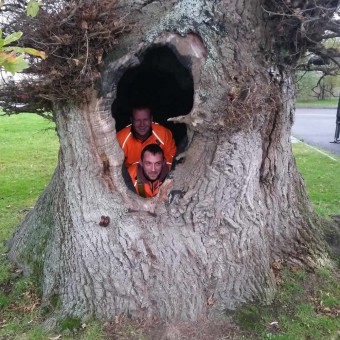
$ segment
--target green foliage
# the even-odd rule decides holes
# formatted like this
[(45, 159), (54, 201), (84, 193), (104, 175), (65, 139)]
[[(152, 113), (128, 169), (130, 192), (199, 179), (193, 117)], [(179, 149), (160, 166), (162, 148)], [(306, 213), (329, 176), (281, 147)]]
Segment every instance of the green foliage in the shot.
[(43, 52), (32, 48), (18, 47), (11, 46), (9, 47), (3, 47), (3, 51), (19, 53), (26, 53), (30, 55), (39, 57), (43, 59), (47, 58), (46, 57), (46, 54)]
[(34, 0), (29, 0), (29, 2), (27, 4), (27, 15), (33, 17), (34, 17), (38, 14), (40, 6), (42, 6), (42, 3)]
[[(0, 47), (2, 48), (4, 46), (11, 44), (11, 43), (16, 41), (20, 39), (23, 33), (21, 32), (16, 32), (9, 35), (3, 39), (0, 40)], [(0, 29), (1, 35), (2, 37), (2, 32)]]
[(24, 59), (24, 55), (18, 55), (14, 52), (9, 50), (5, 50), (5, 46), (17, 41), (22, 36), (22, 32), (16, 32), (11, 34), (4, 38), (3, 38), (2, 34), (2, 30), (0, 28), (0, 65), (7, 71), (14, 73), (19, 72), (23, 70), (29, 66), (28, 62)]
[(20, 72), (29, 67), (29, 63), (25, 60), (23, 55), (16, 56), (15, 53), (10, 53), (0, 52), (0, 65), (7, 71), (12, 73), (13, 74)]

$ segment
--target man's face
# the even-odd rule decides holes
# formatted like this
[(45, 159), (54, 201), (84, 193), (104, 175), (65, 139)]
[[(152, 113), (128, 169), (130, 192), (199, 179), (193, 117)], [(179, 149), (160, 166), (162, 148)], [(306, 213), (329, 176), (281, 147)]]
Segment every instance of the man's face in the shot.
[(140, 163), (141, 166), (143, 170), (145, 176), (148, 180), (153, 181), (157, 180), (159, 178), (162, 168), (164, 164), (164, 158), (162, 154), (160, 153), (152, 154), (151, 152), (147, 151), (143, 154), (143, 158)]
[(146, 109), (137, 109), (133, 110), (132, 115), (132, 126), (136, 134), (136, 137), (142, 140), (146, 138), (150, 132), (152, 119), (151, 113), (149, 109), (145, 108)]

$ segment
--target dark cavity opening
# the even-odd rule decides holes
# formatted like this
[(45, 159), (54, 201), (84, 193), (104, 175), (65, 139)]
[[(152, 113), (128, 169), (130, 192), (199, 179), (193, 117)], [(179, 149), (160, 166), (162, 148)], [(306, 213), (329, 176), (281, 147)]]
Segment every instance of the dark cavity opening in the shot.
[(177, 153), (183, 152), (187, 145), (187, 133), (185, 124), (177, 124), (167, 121), (168, 118), (188, 114), (191, 110), (193, 106), (194, 90), (193, 80), (190, 70), (183, 65), (190, 67), (189, 59), (178, 56), (167, 46), (160, 47), (155, 47), (144, 52), (142, 56), (143, 61), (140, 65), (130, 68), (124, 73), (117, 86), (117, 95), (112, 107), (112, 114), (115, 119), (117, 132), (130, 123), (129, 115), (132, 106), (137, 105), (142, 105), (149, 106), (153, 113), (153, 120), (168, 128), (172, 131), (177, 147)]

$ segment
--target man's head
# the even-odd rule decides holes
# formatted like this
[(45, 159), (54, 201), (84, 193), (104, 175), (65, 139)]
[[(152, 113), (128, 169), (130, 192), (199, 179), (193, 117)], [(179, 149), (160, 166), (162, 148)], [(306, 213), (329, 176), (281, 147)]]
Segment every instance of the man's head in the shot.
[(165, 160), (163, 151), (158, 144), (149, 144), (142, 150), (140, 164), (143, 170), (144, 175), (148, 180), (153, 181), (157, 180), (160, 176), (163, 168), (165, 164)]
[(149, 108), (145, 107), (136, 107), (132, 109), (131, 116), (131, 121), (133, 130), (135, 137), (143, 141), (147, 139), (149, 137), (151, 130), (152, 116), (151, 111)]

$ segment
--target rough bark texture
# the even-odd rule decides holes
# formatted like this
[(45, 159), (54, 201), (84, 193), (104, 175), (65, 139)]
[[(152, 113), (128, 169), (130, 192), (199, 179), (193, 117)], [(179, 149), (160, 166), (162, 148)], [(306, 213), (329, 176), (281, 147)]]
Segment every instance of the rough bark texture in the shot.
[[(11, 240), (9, 256), (29, 273), (34, 272), (41, 276), (44, 303), (59, 300), (59, 316), (74, 315), (82, 317), (112, 318), (122, 313), (137, 317), (159, 317), (167, 319), (193, 320), (205, 316), (217, 317), (227, 309), (233, 309), (245, 302), (257, 299), (270, 303), (276, 289), (272, 263), (285, 261), (299, 265), (315, 266), (326, 262), (318, 231), (319, 223), (308, 202), (303, 181), (297, 171), (290, 144), (290, 134), (294, 111), (294, 89), (291, 70), (288, 66), (276, 64), (271, 52), (271, 32), (267, 29), (260, 1), (220, 1), (186, 0), (182, 1), (141, 1), (135, 2), (121, 1), (117, 9), (135, 21), (134, 30), (123, 38), (106, 61), (99, 90), (87, 92), (88, 104), (81, 107), (55, 107), (60, 144), (59, 163), (51, 183)], [(141, 63), (145, 51), (154, 46), (168, 46), (192, 73), (194, 84), (194, 105), (190, 114), (172, 119), (187, 125), (189, 144), (169, 183), (170, 190), (153, 199), (142, 199), (126, 188), (121, 173), (123, 155), (115, 137), (115, 122), (111, 114), (111, 105), (115, 98), (118, 81), (129, 67)], [(101, 215), (109, 216), (111, 221), (108, 227), (99, 227)]]

